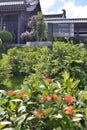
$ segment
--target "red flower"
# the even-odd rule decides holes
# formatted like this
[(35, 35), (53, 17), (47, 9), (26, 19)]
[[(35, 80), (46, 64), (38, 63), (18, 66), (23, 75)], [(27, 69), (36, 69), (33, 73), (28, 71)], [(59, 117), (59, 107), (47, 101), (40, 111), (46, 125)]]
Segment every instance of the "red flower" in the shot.
[(14, 93), (14, 91), (12, 90), (10, 90), (6, 92), (10, 95), (13, 95)]
[(51, 79), (49, 78), (44, 78), (44, 82), (45, 81), (49, 83), (51, 82)]
[(18, 98), (20, 98), (24, 96), (24, 94), (23, 93), (19, 93), (17, 94)]
[(55, 94), (53, 94), (52, 99), (54, 100), (58, 100), (58, 96)]
[(73, 98), (70, 96), (65, 96), (64, 99), (65, 103), (69, 104), (69, 103), (73, 102)]
[(66, 114), (71, 116), (73, 114), (73, 110), (74, 110), (73, 106), (69, 106), (64, 109), (65, 113)]

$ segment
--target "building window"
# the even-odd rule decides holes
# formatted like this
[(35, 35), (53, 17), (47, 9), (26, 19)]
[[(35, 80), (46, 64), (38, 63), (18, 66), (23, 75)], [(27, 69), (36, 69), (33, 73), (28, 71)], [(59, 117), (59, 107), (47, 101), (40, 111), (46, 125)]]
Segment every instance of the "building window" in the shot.
[(63, 36), (61, 37), (67, 36), (67, 38), (70, 34), (70, 24), (59, 24), (55, 23), (57, 24), (53, 24), (53, 36), (56, 37)]

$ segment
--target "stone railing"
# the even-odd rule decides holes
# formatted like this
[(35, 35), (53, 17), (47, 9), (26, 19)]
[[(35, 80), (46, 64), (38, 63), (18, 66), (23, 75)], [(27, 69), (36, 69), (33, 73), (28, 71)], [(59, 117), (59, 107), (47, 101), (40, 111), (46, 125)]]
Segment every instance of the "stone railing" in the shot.
[(39, 42), (35, 41), (37, 42), (26, 42), (26, 46), (48, 46), (48, 47), (52, 46), (52, 42), (48, 41), (43, 41)]
[(6, 44), (7, 49), (9, 47), (16, 47), (29, 46), (29, 47), (32, 46), (46, 46), (51, 47), (52, 46), (52, 42), (48, 41), (43, 41), (39, 42), (35, 41), (36, 42), (26, 42), (26, 44)]

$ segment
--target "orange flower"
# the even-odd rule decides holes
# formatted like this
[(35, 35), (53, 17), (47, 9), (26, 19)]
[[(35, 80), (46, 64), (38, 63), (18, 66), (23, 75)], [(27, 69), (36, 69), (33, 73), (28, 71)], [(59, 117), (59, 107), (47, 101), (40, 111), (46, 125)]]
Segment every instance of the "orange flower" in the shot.
[(18, 98), (20, 98), (24, 96), (24, 94), (23, 93), (19, 93), (17, 94)]
[(12, 90), (10, 90), (6, 92), (10, 95), (13, 95), (14, 93), (14, 91)]
[(29, 98), (33, 97), (32, 96), (32, 94), (29, 94)]
[(46, 96), (42, 96), (40, 100), (41, 100), (42, 103), (46, 101)]
[(43, 113), (39, 113), (39, 118), (43, 118)]
[(73, 102), (73, 98), (70, 96), (65, 96), (64, 99), (65, 103), (69, 104), (69, 103)]
[(37, 116), (38, 116), (39, 113), (37, 109), (35, 110), (34, 111), (34, 115)]
[(55, 94), (53, 94), (52, 99), (54, 100), (58, 100), (58, 96)]
[(40, 113), (37, 109), (33, 111), (35, 112), (33, 113), (36, 117), (41, 118), (43, 117), (43, 113)]
[(73, 110), (74, 110), (73, 106), (69, 106), (64, 109), (65, 113), (66, 114), (71, 116), (73, 114)]
[(43, 80), (49, 83), (51, 82), (51, 79), (49, 78), (44, 78)]
[(46, 96), (46, 100), (49, 101), (51, 101), (52, 98), (50, 96)]
[(52, 100), (51, 96), (47, 95), (49, 96), (42, 96), (40, 100), (41, 100), (42, 104), (43, 103), (46, 101), (51, 101)]

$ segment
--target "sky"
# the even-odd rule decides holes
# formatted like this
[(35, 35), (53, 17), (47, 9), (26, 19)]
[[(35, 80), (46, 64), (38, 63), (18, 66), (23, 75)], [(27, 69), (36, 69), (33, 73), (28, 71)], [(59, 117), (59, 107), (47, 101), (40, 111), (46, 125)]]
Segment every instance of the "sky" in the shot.
[(87, 0), (40, 0), (41, 7), (43, 15), (44, 14), (58, 14), (62, 13), (62, 9), (65, 9), (66, 10), (66, 14), (67, 18), (87, 18)]

